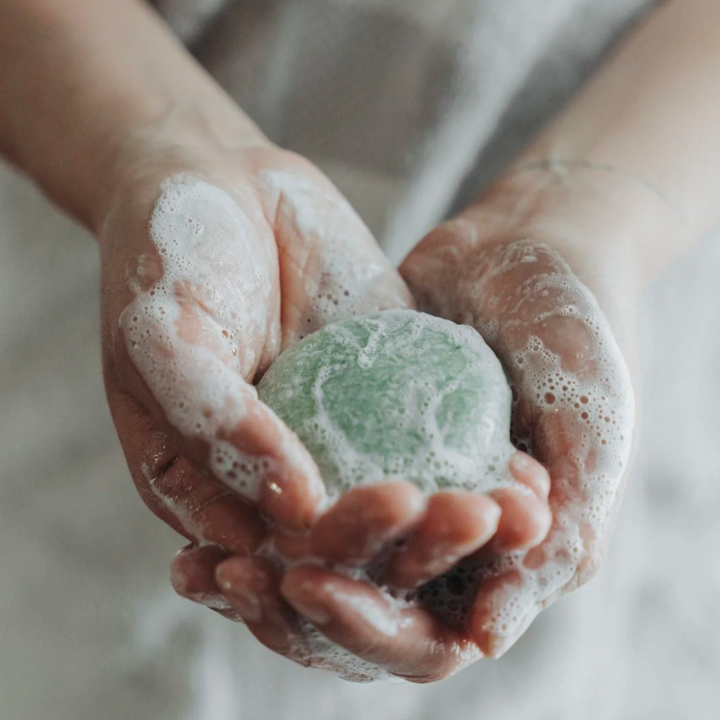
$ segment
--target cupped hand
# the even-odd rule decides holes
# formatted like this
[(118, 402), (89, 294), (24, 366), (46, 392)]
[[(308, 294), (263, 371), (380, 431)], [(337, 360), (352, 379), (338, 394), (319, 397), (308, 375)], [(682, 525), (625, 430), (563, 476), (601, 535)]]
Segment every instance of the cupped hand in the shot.
[[(292, 432), (258, 399), (252, 383), (282, 348), (327, 323), (345, 316), (411, 304), (409, 293), (356, 214), (327, 179), (307, 161), (263, 143), (257, 146), (219, 151), (158, 146), (134, 153), (120, 172), (114, 201), (99, 234), (102, 253), (102, 308), (104, 373), (110, 407), (134, 482), (151, 510), (194, 544), (217, 546), (232, 554), (250, 554), (266, 539), (268, 518), (275, 527), (296, 532), (310, 526), (324, 504), (324, 488), (314, 462)], [(203, 592), (198, 598), (220, 607), (223, 600)]]
[[(564, 216), (553, 233), (554, 221), (543, 221), (543, 200), (531, 193), (522, 201), (499, 190), (459, 217), (435, 230), (406, 259), (401, 270), (422, 310), (475, 327), (498, 355), (514, 387), (513, 435), (517, 446), (528, 451), (549, 470), (551, 486), (549, 500), (554, 522), (546, 540), (530, 550), (493, 555), (481, 551), (439, 581), (442, 588), (456, 588), (459, 600), (471, 607), (462, 624), (485, 655), (499, 657), (520, 637), (536, 615), (563, 594), (588, 581), (596, 572), (606, 551), (629, 465), (635, 422), (635, 403), (629, 370), (609, 322), (597, 300), (614, 309), (613, 317), (632, 317), (635, 308), (620, 289), (623, 264), (610, 243), (594, 246), (590, 237), (573, 242), (563, 234), (572, 223)], [(597, 285), (598, 295), (593, 295), (563, 256), (573, 257), (574, 266)], [(437, 593), (424, 593), (426, 606), (439, 612)]]
[(253, 557), (232, 556), (212, 547), (189, 547), (176, 556), (172, 571), (176, 588), (183, 596), (208, 604), (207, 599), (228, 603), (229, 616), (236, 613), (265, 646), (301, 664), (324, 669), (359, 682), (394, 676), (415, 682), (442, 680), (483, 656), (478, 645), (465, 628), (454, 627), (413, 600), (419, 588), (480, 550), (489, 555), (536, 546), (545, 538), (551, 522), (547, 501), (551, 481), (542, 466), (520, 451), (510, 459), (508, 471), (519, 487), (480, 494), (457, 491), (442, 491), (426, 497), (410, 482), (394, 481), (357, 487), (342, 495), (318, 520), (309, 533), (288, 535), (280, 531), (273, 533), (268, 553), (262, 551)]

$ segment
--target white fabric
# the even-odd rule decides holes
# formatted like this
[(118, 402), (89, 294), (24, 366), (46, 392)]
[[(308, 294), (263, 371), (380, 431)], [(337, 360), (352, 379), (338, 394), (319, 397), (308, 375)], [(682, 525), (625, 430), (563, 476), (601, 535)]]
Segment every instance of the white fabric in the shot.
[[(479, 664), (445, 683), (426, 687), (385, 684), (357, 687), (315, 671), (302, 670), (262, 649), (243, 629), (173, 596), (167, 582), (167, 563), (182, 541), (145, 511), (128, 477), (105, 404), (100, 373), (97, 307), (97, 257), (90, 239), (50, 207), (26, 181), (0, 167), (0, 630), (0, 715), (9, 719), (108, 720), (139, 718), (198, 720), (430, 720), (449, 717), (502, 720), (662, 720), (715, 718), (720, 657), (716, 612), (720, 590), (720, 565), (713, 560), (720, 543), (720, 486), (712, 452), (719, 430), (720, 385), (716, 378), (720, 351), (718, 282), (720, 239), (711, 240), (661, 282), (646, 298), (642, 325), (646, 385), (643, 441), (611, 551), (600, 577), (544, 614), (505, 659)], [(350, 196), (396, 256), (446, 211), (456, 193), (467, 197), (504, 164), (595, 61), (599, 50), (641, 3), (625, 1), (491, 0), (480, 3), (474, 61), (488, 82), (442, 109), (411, 162), (380, 171), (321, 144), (315, 158)], [(215, 41), (203, 23), (193, 31), (197, 51), (237, 96), (242, 72), (233, 69), (233, 53), (227, 54), (217, 16)], [(441, 34), (461, 3), (418, 1), (414, 18)], [(268, 2), (273, 12), (262, 17), (266, 31), (276, 28), (293, 3)], [(311, 142), (286, 119), (270, 128), (276, 134)], [(402, 14), (408, 4), (368, 0), (364, 7)], [(278, 79), (274, 107), (289, 113), (291, 96)], [(272, 114), (254, 94), (250, 105), (255, 115)], [(484, 162), (462, 182), (477, 156)]]

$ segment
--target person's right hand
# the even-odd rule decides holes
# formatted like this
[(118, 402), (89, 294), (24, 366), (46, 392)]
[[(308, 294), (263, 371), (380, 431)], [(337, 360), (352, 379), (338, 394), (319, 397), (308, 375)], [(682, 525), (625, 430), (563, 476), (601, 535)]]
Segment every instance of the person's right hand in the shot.
[[(258, 399), (252, 383), (284, 347), (325, 324), (349, 315), (411, 305), (410, 294), (363, 224), (332, 184), (309, 162), (265, 143), (251, 148), (205, 152), (171, 149), (133, 154), (137, 160), (122, 167), (117, 192), (100, 234), (102, 254), (102, 308), (104, 372), (109, 404), (132, 476), (144, 501), (156, 515), (195, 544), (216, 555), (218, 546), (229, 554), (249, 555), (267, 536), (266, 517), (278, 528), (297, 533), (311, 525), (324, 501), (324, 488), (315, 464), (294, 434)], [(221, 598), (211, 597), (200, 587), (194, 599), (222, 608)]]

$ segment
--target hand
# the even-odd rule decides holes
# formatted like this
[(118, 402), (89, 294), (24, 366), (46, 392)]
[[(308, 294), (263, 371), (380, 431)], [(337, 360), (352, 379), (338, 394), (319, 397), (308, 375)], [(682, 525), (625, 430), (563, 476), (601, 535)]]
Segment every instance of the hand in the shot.
[[(263, 142), (253, 147), (224, 150), (190, 150), (147, 143), (123, 164), (113, 203), (101, 230), (103, 347), (105, 379), (109, 403), (134, 482), (147, 505), (170, 526), (212, 555), (219, 546), (231, 554), (248, 555), (264, 541), (269, 531), (264, 518), (270, 518), (276, 527), (295, 532), (310, 525), (324, 502), (324, 488), (315, 465), (294, 434), (258, 400), (252, 383), (284, 347), (326, 323), (351, 314), (410, 304), (408, 291), (354, 212), (327, 179), (306, 161)], [(196, 598), (224, 610), (223, 599), (202, 589)]]
[[(547, 177), (548, 183), (538, 182), (532, 187), (499, 186), (466, 213), (431, 233), (407, 258), (401, 269), (422, 310), (476, 327), (503, 362), (517, 396), (512, 429), (517, 446), (527, 450), (549, 470), (551, 480), (550, 503), (554, 525), (544, 542), (531, 550), (493, 557), (481, 552), (464, 564), (465, 598), (475, 597), (467, 622), (468, 631), (483, 653), (497, 658), (517, 640), (537, 614), (562, 595), (593, 577), (606, 551), (628, 468), (634, 431), (634, 397), (628, 368), (598, 299), (613, 309), (616, 331), (624, 333), (635, 308), (622, 277), (633, 262), (619, 253), (614, 242), (594, 243), (591, 230), (585, 237), (567, 241), (567, 228), (573, 226), (572, 210), (554, 218), (546, 196), (561, 197), (560, 207), (581, 207), (566, 200), (573, 196), (573, 179)], [(573, 258), (574, 268), (596, 284), (597, 299), (563, 257)], [(430, 609), (435, 606), (432, 594), (424, 595)], [(580, 227), (593, 227), (586, 215)], [(446, 581), (458, 582), (457, 572)]]

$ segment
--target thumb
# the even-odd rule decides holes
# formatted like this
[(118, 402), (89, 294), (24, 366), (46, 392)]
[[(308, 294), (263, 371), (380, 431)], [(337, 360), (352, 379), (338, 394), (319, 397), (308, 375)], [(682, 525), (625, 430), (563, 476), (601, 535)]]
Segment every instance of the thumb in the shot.
[[(277, 265), (273, 240), (260, 208), (249, 193), (235, 197), (201, 180), (181, 175), (164, 182), (150, 220), (150, 237), (142, 237), (142, 251), (127, 260), (135, 263), (135, 273), (125, 285), (125, 292), (103, 293), (124, 308), (117, 315), (111, 309), (106, 316), (119, 318), (111, 329), (112, 341), (108, 343), (110, 385), (136, 399), (153, 417), (158, 427), (171, 437), (180, 454), (284, 526), (294, 530), (310, 524), (325, 493), (317, 468), (295, 435), (260, 401), (248, 380), (254, 373), (270, 339), (277, 334)], [(108, 275), (117, 284), (115, 269), (126, 266), (109, 258)]]
[(368, 228), (335, 186), (311, 164), (297, 169), (274, 169), (263, 172), (262, 181), (274, 206), (274, 228), (278, 248), (283, 297), (282, 317), (283, 348), (330, 323), (384, 309), (413, 307), (413, 301), (409, 291), (394, 267), (379, 247)]

